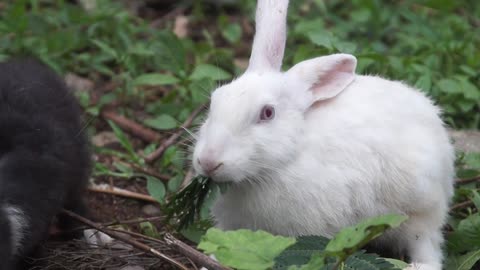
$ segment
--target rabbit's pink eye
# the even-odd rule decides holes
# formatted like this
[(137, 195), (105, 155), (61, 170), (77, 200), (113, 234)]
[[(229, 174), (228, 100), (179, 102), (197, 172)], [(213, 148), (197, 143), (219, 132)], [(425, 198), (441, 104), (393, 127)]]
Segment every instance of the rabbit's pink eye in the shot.
[(273, 119), (275, 115), (275, 110), (273, 106), (269, 105), (265, 105), (262, 109), (260, 116), (260, 120), (264, 121)]

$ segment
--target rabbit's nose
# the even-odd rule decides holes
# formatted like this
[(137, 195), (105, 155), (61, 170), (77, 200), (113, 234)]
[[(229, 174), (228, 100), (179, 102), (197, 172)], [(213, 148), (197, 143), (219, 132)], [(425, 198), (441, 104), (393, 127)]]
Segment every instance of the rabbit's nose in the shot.
[(210, 158), (199, 158), (197, 161), (201, 167), (207, 175), (207, 176), (211, 176), (215, 171), (223, 165), (223, 163)]

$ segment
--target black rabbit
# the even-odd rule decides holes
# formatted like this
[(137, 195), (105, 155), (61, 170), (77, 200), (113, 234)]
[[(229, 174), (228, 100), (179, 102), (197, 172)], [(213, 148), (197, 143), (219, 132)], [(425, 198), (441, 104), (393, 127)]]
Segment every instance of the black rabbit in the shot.
[(81, 109), (74, 96), (67, 88), (62, 79), (46, 66), (33, 59), (19, 59), (0, 63), (0, 270), (20, 269), (25, 257), (31, 255), (47, 236), (53, 219), (57, 216), (60, 228), (72, 225), (72, 221), (60, 214), (61, 209), (65, 208), (80, 214), (86, 213), (83, 197), (90, 171), (90, 157), (89, 146), (81, 116)]

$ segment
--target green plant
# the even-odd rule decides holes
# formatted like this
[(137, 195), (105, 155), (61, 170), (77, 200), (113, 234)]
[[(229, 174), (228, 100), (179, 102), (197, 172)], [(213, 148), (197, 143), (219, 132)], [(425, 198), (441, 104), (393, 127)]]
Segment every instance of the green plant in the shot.
[[(272, 235), (263, 231), (257, 231), (241, 230), (224, 232), (217, 229), (209, 229), (203, 237), (198, 247), (206, 253), (215, 255), (216, 259), (223, 264), (241, 270), (259, 270), (270, 269), (281, 270), (285, 269), (292, 270), (299, 269), (303, 270), (314, 269), (336, 269), (340, 267), (344, 269), (396, 269), (392, 263), (373, 254), (367, 254), (362, 251), (357, 251), (366, 243), (379, 236), (387, 229), (397, 227), (406, 220), (406, 216), (386, 215), (365, 220), (355, 226), (346, 228), (341, 231), (331, 240), (318, 236), (308, 236), (295, 239), (286, 237)], [(407, 266), (400, 262), (396, 264)]]

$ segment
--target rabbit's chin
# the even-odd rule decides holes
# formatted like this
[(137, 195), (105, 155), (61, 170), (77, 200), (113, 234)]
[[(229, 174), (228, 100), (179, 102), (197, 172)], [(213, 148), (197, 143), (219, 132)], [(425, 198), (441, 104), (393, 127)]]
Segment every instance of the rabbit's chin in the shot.
[(249, 171), (247, 175), (244, 170), (242, 170), (234, 168), (227, 168), (218, 171), (209, 177), (214, 181), (218, 183), (239, 183), (244, 181), (248, 178), (251, 173), (251, 171)]

